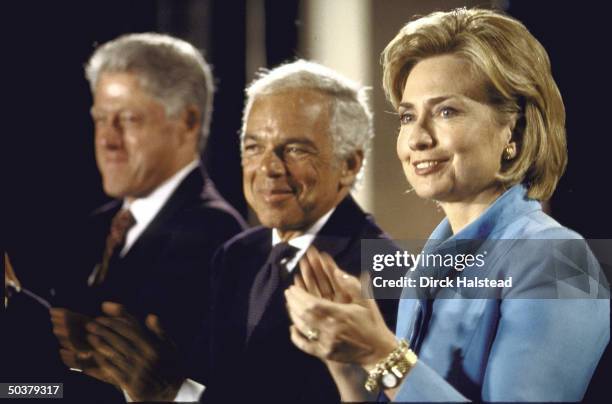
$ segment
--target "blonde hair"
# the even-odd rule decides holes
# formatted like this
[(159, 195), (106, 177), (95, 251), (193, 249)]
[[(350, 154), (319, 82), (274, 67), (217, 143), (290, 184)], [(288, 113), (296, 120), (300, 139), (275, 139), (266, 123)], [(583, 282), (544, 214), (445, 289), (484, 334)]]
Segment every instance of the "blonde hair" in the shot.
[(516, 115), (516, 123), (511, 140), (517, 143), (517, 156), (511, 160), (502, 160), (502, 169), (497, 179), (506, 187), (523, 182), (528, 189), (528, 197), (542, 201), (550, 198), (567, 164), (567, 152), (565, 132), (565, 110), (559, 90), (552, 76), (549, 58), (544, 48), (519, 21), (491, 10), (462, 8), (447, 12), (436, 12), (412, 21), (405, 25), (387, 46), (380, 57), (383, 67), (383, 86), (388, 99), (396, 108), (400, 102), (406, 80), (412, 68), (420, 61), (429, 57), (446, 54), (457, 55), (467, 60), (485, 79), (489, 101), (507, 120)]

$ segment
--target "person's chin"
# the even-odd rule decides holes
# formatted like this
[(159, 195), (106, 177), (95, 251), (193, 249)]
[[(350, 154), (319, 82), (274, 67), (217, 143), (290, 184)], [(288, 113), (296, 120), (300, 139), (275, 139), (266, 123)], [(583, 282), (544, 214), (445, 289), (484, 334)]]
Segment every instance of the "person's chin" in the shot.
[(425, 185), (421, 185), (413, 186), (413, 188), (418, 197), (429, 200), (440, 201), (444, 199), (447, 192), (434, 184), (429, 184)]
[(263, 220), (261, 220), (261, 224), (265, 227), (270, 228), (280, 229), (283, 230), (291, 228), (290, 223), (290, 221), (282, 217), (275, 217), (273, 218), (266, 218)]
[(256, 213), (259, 219), (261, 224), (266, 227), (279, 229), (292, 228), (292, 224), (297, 221), (299, 221), (299, 215), (293, 210), (287, 206), (285, 207), (278, 207), (274, 208), (268, 207), (261, 212), (263, 214)]
[(125, 185), (114, 181), (107, 180), (103, 182), (103, 189), (106, 194), (111, 197), (116, 198), (122, 198), (127, 195), (128, 191)]

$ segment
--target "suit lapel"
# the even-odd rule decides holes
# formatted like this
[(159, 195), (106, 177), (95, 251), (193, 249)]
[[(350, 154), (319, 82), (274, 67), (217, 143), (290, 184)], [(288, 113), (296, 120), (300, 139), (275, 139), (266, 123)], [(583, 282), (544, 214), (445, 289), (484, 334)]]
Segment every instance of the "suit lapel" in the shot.
[(135, 256), (140, 256), (139, 251), (144, 248), (141, 246), (146, 246), (146, 250), (150, 251), (152, 244), (162, 248), (164, 229), (168, 228), (167, 223), (173, 219), (177, 212), (181, 211), (184, 206), (200, 196), (205, 182), (205, 177), (198, 166), (178, 186), (151, 222), (121, 260), (128, 260)]
[[(313, 244), (316, 248), (329, 254), (336, 260), (342, 257), (352, 244), (353, 240), (359, 237), (366, 220), (366, 216), (349, 194), (339, 205), (315, 238)], [(284, 293), (284, 288), (279, 288), (272, 297), (270, 304), (252, 333), (247, 345), (252, 341), (260, 340), (273, 331), (284, 327), (288, 336), (289, 321), (285, 306)], [(267, 251), (269, 254), (271, 247), (271, 232), (268, 238), (268, 246)], [(288, 279), (288, 287), (293, 281), (291, 275)], [(292, 270), (292, 275), (299, 271), (299, 267)]]
[(257, 340), (260, 335), (266, 335), (271, 325), (277, 323), (278, 316), (271, 315), (270, 307), (277, 306), (278, 292), (273, 295), (267, 310), (263, 314), (261, 319), (252, 332), (250, 338), (247, 339), (248, 327), (249, 298), (254, 280), (261, 270), (265, 270), (265, 264), (272, 248), (272, 237), (271, 230), (266, 228), (263, 232), (262, 236), (258, 240), (248, 247), (249, 251), (244, 255), (245, 259), (252, 254), (257, 256), (244, 262), (249, 264), (249, 272), (241, 271), (237, 279), (244, 287), (240, 296), (243, 303), (242, 305), (237, 306), (238, 312), (234, 316), (240, 319), (240, 324), (244, 331), (242, 339), (245, 345), (245, 349), (248, 348), (250, 342)]

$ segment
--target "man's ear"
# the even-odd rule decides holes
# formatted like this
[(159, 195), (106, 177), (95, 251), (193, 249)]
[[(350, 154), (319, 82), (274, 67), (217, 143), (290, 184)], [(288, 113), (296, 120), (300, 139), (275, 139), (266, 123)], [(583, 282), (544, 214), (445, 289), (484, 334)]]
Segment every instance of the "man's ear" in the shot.
[(357, 150), (352, 153), (348, 156), (343, 159), (342, 164), (342, 170), (341, 174), (340, 183), (343, 187), (351, 187), (354, 183), (356, 179), (357, 175), (360, 171), (363, 163), (364, 154), (362, 150)]
[(183, 127), (183, 141), (188, 141), (192, 142), (195, 141), (197, 145), (199, 141), (201, 129), (201, 114), (198, 108), (194, 105), (189, 105), (185, 107), (180, 118), (180, 122)]

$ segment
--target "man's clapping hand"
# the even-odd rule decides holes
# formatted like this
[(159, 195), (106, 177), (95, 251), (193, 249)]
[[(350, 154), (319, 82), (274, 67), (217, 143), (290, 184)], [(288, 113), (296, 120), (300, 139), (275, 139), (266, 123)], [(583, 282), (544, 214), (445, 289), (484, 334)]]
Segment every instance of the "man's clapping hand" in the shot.
[(81, 369), (85, 374), (114, 385), (126, 392), (133, 401), (173, 401), (184, 379), (179, 354), (174, 344), (163, 331), (157, 316), (149, 314), (146, 318), (144, 324), (125, 310), (121, 304), (106, 302), (102, 305), (103, 316), (90, 320), (64, 309), (52, 309), (52, 317), (54, 331), (62, 346), (60, 353), (63, 361), (68, 367)]

